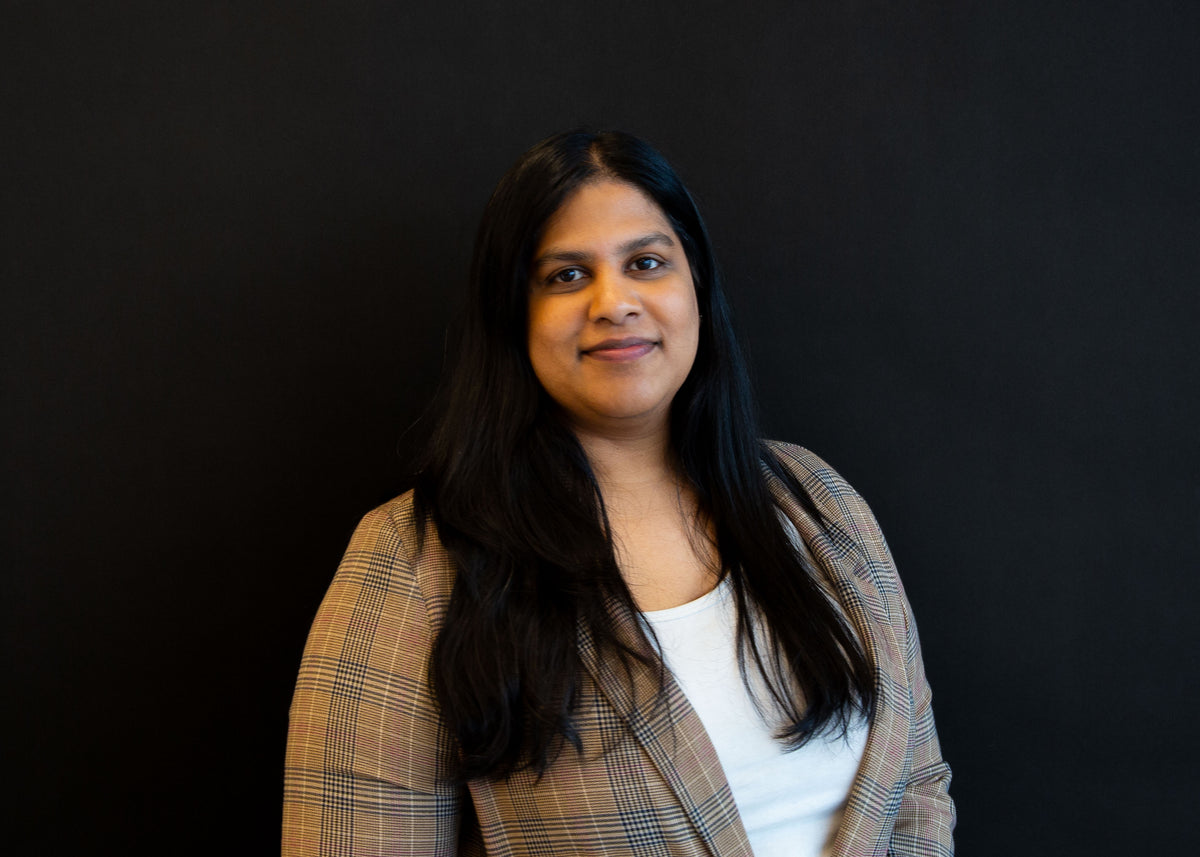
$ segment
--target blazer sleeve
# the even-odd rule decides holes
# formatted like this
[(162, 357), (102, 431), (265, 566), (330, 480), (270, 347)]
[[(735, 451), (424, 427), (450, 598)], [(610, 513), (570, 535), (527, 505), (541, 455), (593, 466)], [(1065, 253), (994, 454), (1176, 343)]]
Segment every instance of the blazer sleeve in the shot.
[(913, 708), (913, 755), (912, 770), (901, 801), (892, 835), (891, 853), (895, 855), (912, 855), (948, 857), (954, 853), (953, 832), (956, 822), (955, 806), (948, 792), (952, 773), (942, 756), (931, 707), (931, 692), (925, 675), (916, 627), (912, 620), (906, 596), (904, 606), (908, 629), (908, 662)]
[[(954, 854), (953, 832), (956, 822), (955, 804), (949, 794), (951, 770), (943, 758), (932, 711), (932, 694), (925, 672), (919, 637), (909, 601), (897, 574), (895, 580), (901, 603), (906, 667), (912, 710), (911, 734), (912, 766), (895, 820), (888, 854), (898, 857), (950, 857)], [(867, 516), (887, 561), (886, 568), (895, 569), (893, 557), (873, 514), (867, 511)]]
[(313, 624), (302, 661), (291, 710), (286, 759), (282, 852), (285, 857), (313, 855), (455, 855), (462, 797), (446, 777), (449, 743), (427, 680), (427, 661), (433, 638), (430, 610), (396, 519), (395, 503), (369, 514), (358, 527)]

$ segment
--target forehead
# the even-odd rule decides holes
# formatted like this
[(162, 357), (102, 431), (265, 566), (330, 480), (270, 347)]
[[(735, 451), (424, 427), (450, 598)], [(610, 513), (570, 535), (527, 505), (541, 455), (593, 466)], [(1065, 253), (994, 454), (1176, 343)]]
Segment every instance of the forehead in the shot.
[(538, 248), (539, 255), (549, 249), (572, 249), (568, 245), (597, 245), (596, 250), (609, 243), (619, 243), (633, 235), (657, 231), (675, 236), (669, 220), (656, 202), (637, 186), (609, 178), (584, 184), (572, 193), (546, 223)]

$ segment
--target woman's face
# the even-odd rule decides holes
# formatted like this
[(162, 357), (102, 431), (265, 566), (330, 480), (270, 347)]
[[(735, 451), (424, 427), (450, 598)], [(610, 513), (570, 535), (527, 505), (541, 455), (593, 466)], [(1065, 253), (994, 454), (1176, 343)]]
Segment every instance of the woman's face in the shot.
[(577, 430), (607, 435), (629, 435), (667, 429), (670, 404), (693, 366), (699, 339), (699, 310), (692, 276), (683, 245), (659, 206), (635, 186), (615, 180), (601, 180), (581, 186), (550, 219), (533, 258), (528, 309), (528, 350), (534, 372), (545, 390), (566, 413)]

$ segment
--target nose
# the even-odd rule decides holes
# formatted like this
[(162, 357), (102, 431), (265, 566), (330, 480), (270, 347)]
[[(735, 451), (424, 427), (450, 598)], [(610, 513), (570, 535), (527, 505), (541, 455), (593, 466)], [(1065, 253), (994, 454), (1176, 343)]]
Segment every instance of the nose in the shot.
[(625, 275), (624, 271), (614, 271), (605, 269), (595, 272), (594, 276), (589, 314), (589, 321), (607, 321), (618, 325), (639, 315), (642, 309), (637, 282)]

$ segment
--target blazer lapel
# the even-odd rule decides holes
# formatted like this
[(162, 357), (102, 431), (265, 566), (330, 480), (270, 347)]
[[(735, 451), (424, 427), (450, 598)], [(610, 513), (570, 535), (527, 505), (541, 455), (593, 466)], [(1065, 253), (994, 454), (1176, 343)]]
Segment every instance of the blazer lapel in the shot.
[[(601, 692), (620, 716), (675, 795), (695, 829), (697, 839), (703, 842), (713, 857), (753, 857), (745, 831), (717, 755), (699, 718), (668, 671), (663, 698), (658, 697), (655, 677), (644, 669), (634, 670), (632, 687), (624, 670), (600, 658), (589, 630), (581, 624), (579, 628), (581, 654), (584, 664)], [(637, 617), (614, 598), (608, 606), (621, 636), (634, 649), (650, 654), (649, 646), (640, 630)]]

